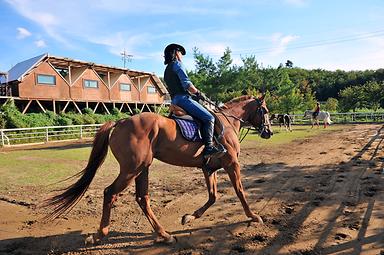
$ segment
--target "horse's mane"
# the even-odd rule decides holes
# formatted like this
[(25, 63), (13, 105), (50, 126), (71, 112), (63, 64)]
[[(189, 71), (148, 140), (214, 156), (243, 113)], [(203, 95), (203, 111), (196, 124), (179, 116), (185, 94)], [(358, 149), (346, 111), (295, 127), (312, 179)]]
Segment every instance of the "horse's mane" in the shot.
[(245, 95), (232, 99), (229, 101), (225, 103), (224, 102), (224, 107), (226, 108), (230, 108), (231, 105), (244, 101), (245, 101), (249, 99), (253, 99), (253, 96)]

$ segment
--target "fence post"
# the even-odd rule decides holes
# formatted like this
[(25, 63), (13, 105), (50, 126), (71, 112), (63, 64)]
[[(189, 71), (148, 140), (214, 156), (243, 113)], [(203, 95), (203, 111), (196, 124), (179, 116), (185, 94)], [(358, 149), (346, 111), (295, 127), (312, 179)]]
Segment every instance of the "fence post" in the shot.
[(2, 130), (0, 130), (1, 136), (1, 144), (3, 148), (5, 144), (4, 143), (4, 131)]
[(80, 139), (83, 139), (83, 125), (81, 125), (80, 128)]
[(48, 128), (46, 128), (46, 141), (47, 143), (49, 141), (48, 134), (49, 136), (48, 132)]

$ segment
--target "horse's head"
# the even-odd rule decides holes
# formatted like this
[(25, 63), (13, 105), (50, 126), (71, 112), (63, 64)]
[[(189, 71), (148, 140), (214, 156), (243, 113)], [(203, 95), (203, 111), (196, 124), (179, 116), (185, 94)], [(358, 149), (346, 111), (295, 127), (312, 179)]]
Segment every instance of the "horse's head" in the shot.
[(271, 114), (270, 121), (275, 120), (273, 119), (277, 119), (278, 115), (279, 114), (274, 113), (276, 114)]
[(305, 118), (309, 116), (311, 116), (310, 111), (311, 110), (306, 110), (304, 113), (303, 119), (304, 118)]
[(247, 119), (246, 117), (245, 121), (249, 122), (252, 126), (256, 128), (262, 138), (267, 139), (269, 139), (273, 134), (269, 117), (268, 112), (269, 114), (269, 111), (266, 105), (266, 103), (263, 95), (262, 97), (256, 98), (250, 102), (246, 108), (246, 113)]

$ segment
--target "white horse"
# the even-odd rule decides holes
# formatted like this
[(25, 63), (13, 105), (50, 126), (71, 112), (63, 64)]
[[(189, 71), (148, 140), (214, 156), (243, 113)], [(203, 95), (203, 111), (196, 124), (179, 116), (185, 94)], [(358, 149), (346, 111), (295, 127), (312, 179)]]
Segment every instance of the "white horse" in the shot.
[(308, 110), (306, 110), (304, 114), (304, 118), (311, 118), (312, 127), (312, 129), (315, 123), (316, 123), (319, 128), (319, 120), (322, 120), (324, 123), (324, 128), (325, 128), (332, 123), (329, 112), (325, 111), (320, 111), (317, 117), (315, 119), (313, 116), (314, 111)]

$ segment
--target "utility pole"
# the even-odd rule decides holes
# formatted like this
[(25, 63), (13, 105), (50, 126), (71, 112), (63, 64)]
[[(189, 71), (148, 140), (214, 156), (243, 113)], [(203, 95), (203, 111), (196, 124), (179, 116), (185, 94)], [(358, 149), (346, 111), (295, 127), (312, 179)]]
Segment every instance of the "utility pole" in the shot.
[(133, 56), (133, 55), (127, 53), (125, 49), (124, 50), (122, 53), (119, 54), (122, 55), (122, 59), (124, 67), (125, 68), (126, 68), (126, 64), (127, 62), (131, 62), (131, 60)]

